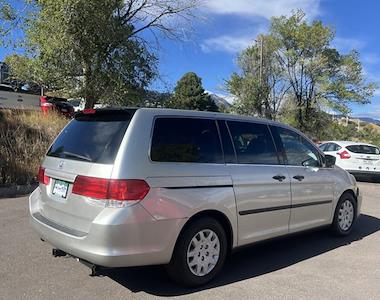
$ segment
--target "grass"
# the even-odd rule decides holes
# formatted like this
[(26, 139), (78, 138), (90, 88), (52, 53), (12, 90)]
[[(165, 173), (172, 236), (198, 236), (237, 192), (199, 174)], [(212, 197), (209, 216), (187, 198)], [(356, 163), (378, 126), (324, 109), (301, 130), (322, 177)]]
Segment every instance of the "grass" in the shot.
[(28, 184), (35, 182), (39, 166), (48, 148), (61, 129), (67, 124), (68, 120), (54, 112), (44, 115), (39, 111), (11, 110), (0, 110), (0, 185), (6, 186)]

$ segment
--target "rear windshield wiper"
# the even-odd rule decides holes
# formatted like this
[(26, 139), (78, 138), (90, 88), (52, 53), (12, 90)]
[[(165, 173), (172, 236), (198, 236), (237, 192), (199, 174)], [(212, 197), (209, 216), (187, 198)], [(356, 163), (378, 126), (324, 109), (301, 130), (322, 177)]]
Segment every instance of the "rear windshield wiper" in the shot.
[(74, 158), (82, 160), (91, 162), (92, 160), (92, 159), (86, 156), (85, 156), (78, 154), (66, 151), (61, 151), (63, 152), (54, 152), (49, 154), (52, 156), (62, 157), (61, 156), (61, 155), (65, 155), (63, 156), (69, 158)]

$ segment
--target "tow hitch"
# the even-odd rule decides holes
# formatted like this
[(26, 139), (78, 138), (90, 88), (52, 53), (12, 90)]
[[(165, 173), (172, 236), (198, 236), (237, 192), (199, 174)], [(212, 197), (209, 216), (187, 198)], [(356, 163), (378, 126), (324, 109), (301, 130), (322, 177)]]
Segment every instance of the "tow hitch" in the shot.
[(52, 255), (55, 257), (62, 257), (67, 256), (72, 257), (89, 268), (90, 268), (91, 272), (90, 276), (96, 276), (100, 275), (101, 271), (102, 270), (107, 268), (103, 267), (94, 264), (82, 259), (71, 255), (62, 250), (55, 248), (53, 248), (52, 251)]
[(62, 257), (67, 255), (67, 253), (59, 249), (53, 248), (52, 251), (52, 255), (55, 257)]

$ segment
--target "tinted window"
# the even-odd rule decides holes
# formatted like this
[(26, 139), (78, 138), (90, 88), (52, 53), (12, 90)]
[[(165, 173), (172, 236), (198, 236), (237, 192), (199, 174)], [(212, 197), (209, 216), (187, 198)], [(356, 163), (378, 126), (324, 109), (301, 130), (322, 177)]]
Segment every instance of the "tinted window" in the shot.
[(326, 151), (326, 150), (328, 147), (329, 143), (325, 144), (318, 145), (320, 146), (318, 147), (322, 150), (320, 151)]
[(267, 125), (244, 122), (229, 121), (228, 124), (234, 144), (237, 157), (238, 163), (255, 164), (277, 164), (279, 163), (275, 146)]
[(352, 145), (350, 146), (346, 146), (347, 149), (351, 152), (361, 154), (369, 154), (380, 155), (380, 149), (374, 146), (362, 145)]
[(85, 161), (108, 164), (113, 163), (122, 139), (132, 117), (131, 113), (121, 111), (119, 112), (98, 112), (94, 114), (85, 115), (80, 113), (67, 125), (50, 148), (47, 154), (49, 156)]
[(226, 125), (226, 122), (224, 121), (219, 120), (218, 123), (220, 133), (223, 147), (225, 162), (228, 163), (236, 163), (236, 158), (231, 139), (230, 134)]
[(224, 163), (219, 137), (216, 126), (215, 120), (183, 118), (157, 118), (155, 123), (152, 141), (151, 154), (152, 161), (169, 162), (184, 162), (207, 163)]
[(306, 166), (319, 167), (320, 165), (319, 153), (315, 147), (300, 135), (290, 130), (278, 127), (277, 131), (281, 140), (285, 155), (287, 160), (287, 164), (291, 165), (300, 166)]
[(334, 143), (330, 143), (328, 144), (327, 145), (324, 151), (329, 152), (337, 151), (342, 148), (338, 145)]

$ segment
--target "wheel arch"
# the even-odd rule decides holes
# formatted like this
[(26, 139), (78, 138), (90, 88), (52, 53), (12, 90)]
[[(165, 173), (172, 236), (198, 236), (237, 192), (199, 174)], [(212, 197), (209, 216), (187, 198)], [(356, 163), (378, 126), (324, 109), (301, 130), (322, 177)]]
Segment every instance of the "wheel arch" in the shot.
[(230, 253), (232, 249), (233, 246), (234, 236), (233, 228), (231, 222), (226, 215), (222, 212), (217, 210), (212, 209), (209, 209), (198, 212), (189, 218), (183, 226), (178, 234), (176, 244), (177, 244), (179, 238), (182, 234), (184, 230), (188, 227), (195, 221), (205, 217), (210, 217), (216, 219), (222, 226), (226, 233), (227, 241), (227, 245), (228, 253)]

